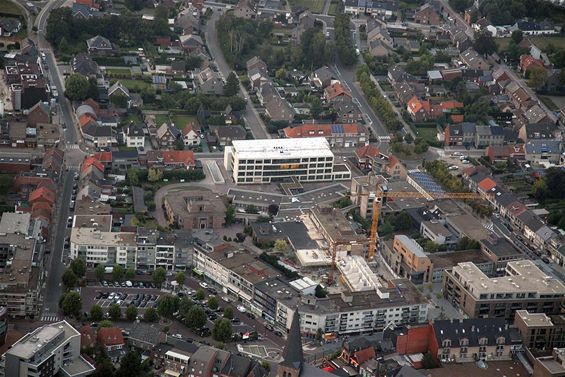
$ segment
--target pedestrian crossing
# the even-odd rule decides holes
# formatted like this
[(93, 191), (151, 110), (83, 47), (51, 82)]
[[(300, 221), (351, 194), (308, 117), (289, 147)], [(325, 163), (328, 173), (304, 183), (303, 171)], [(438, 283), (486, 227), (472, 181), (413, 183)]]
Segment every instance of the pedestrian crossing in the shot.
[(79, 145), (77, 144), (67, 144), (66, 147), (66, 149), (79, 149)]
[(41, 320), (43, 322), (57, 322), (61, 320), (59, 316), (54, 314), (48, 313), (46, 313), (42, 315)]
[(489, 222), (483, 225), (487, 230), (489, 230), (490, 232), (494, 232), (494, 224), (491, 222)]

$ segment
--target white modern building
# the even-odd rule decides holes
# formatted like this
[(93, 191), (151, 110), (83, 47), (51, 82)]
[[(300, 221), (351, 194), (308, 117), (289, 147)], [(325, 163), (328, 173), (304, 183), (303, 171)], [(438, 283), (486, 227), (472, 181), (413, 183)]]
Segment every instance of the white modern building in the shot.
[(5, 377), (18, 376), (36, 376), (51, 377), (57, 375), (77, 377), (89, 376), (96, 368), (80, 355), (81, 334), (66, 321), (62, 321), (43, 326), (26, 335), (13, 345), (2, 357), (0, 361), (0, 375)]
[(234, 140), (231, 146), (225, 148), (224, 155), (224, 165), (227, 171), (232, 173), (233, 180), (237, 184), (261, 184), (296, 179), (302, 182), (317, 182), (343, 180), (351, 179), (351, 172), (345, 163), (338, 163), (331, 150), (328, 141), (323, 137), (295, 139), (270, 139), (248, 140)]

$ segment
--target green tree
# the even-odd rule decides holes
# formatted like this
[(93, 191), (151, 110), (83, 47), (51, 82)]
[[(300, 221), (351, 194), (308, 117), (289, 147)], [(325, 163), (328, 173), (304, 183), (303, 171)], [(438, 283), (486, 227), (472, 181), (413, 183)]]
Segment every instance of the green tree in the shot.
[(224, 95), (229, 96), (236, 96), (239, 91), (239, 82), (238, 78), (234, 72), (233, 71), (228, 75), (224, 88)]
[(99, 328), (106, 327), (113, 327), (113, 322), (109, 320), (103, 320), (99, 322), (98, 325)]
[(316, 97), (310, 102), (310, 113), (312, 117), (316, 119), (320, 117), (322, 110), (322, 104), (320, 99)]
[(147, 308), (145, 311), (144, 315), (143, 317), (145, 321), (150, 322), (156, 322), (159, 318), (159, 316), (156, 309), (154, 308)]
[(95, 273), (98, 280), (102, 280), (104, 278), (105, 272), (105, 266), (101, 264), (98, 264), (95, 269)]
[(95, 100), (99, 100), (99, 93), (98, 86), (96, 78), (92, 77), (91, 76), (88, 80), (89, 85), (88, 86), (87, 94), (87, 98), (91, 98)]
[(98, 322), (102, 320), (103, 318), (103, 310), (100, 305), (94, 304), (91, 308), (90, 313), (90, 317), (92, 321)]
[(315, 289), (315, 296), (318, 298), (325, 298), (327, 295), (328, 291), (321, 286), (322, 285), (317, 285)]
[(207, 321), (207, 317), (205, 312), (203, 308), (195, 305), (196, 306), (192, 306), (185, 317), (185, 324), (190, 328), (194, 330), (201, 328), (205, 325)]
[(114, 376), (114, 368), (111, 362), (108, 358), (105, 358), (101, 360), (97, 359), (96, 365), (96, 369), (93, 374), (89, 375), (92, 377), (110, 377)]
[(134, 305), (129, 305), (126, 310), (126, 316), (127, 320), (132, 321), (133, 321), (137, 318), (138, 312), (138, 310), (136, 306)]
[(277, 239), (274, 244), (274, 247), (275, 251), (279, 252), (283, 252), (287, 250), (288, 245), (286, 241), (283, 239)]
[(232, 335), (232, 328), (231, 321), (225, 318), (220, 318), (215, 321), (214, 326), (212, 330), (212, 335), (215, 340), (222, 342), (226, 342), (231, 339)]
[(136, 350), (132, 349), (121, 359), (119, 368), (116, 373), (116, 377), (139, 377), (142, 373), (141, 356)]
[(179, 308), (180, 299), (176, 296), (171, 295), (167, 293), (166, 295), (162, 295), (159, 299), (157, 310), (160, 315), (166, 317), (171, 317)]
[(82, 309), (82, 300), (78, 292), (71, 291), (65, 294), (62, 299), (61, 304), (61, 309), (65, 315), (79, 317)]
[(436, 367), (436, 363), (431, 352), (427, 351), (423, 356), (422, 363), (424, 368), (427, 369), (433, 369)]
[(135, 269), (134, 269), (131, 267), (129, 267), (126, 271), (125, 275), (126, 279), (133, 279), (135, 276)]
[(495, 41), (490, 32), (486, 31), (475, 34), (475, 41), (473, 46), (477, 53), (484, 55), (489, 55), (493, 53), (497, 52), (497, 46)]
[(74, 273), (78, 278), (84, 277), (84, 276), (86, 272), (86, 265), (83, 259), (81, 258), (76, 258), (71, 261), (70, 267)]
[(515, 44), (519, 44), (523, 39), (523, 32), (520, 30), (514, 30), (511, 35), (511, 39)]
[(283, 80), (285, 79), (287, 74), (284, 68), (280, 68), (276, 71), (275, 76), (278, 80)]
[(205, 297), (205, 293), (203, 289), (199, 289), (196, 293), (195, 298), (197, 299), (195, 300), (202, 301)]
[(137, 186), (140, 184), (139, 175), (137, 169), (132, 167), (127, 170), (127, 175), (128, 181), (131, 186)]
[(119, 304), (115, 303), (116, 304), (113, 304), (109, 307), (108, 312), (109, 315), (112, 320), (116, 321), (120, 319), (122, 315), (122, 312)]
[(528, 79), (528, 84), (529, 86), (538, 90), (544, 87), (547, 83), (548, 79), (548, 75), (547, 70), (543, 67), (537, 66), (533, 66), (527, 71)]
[(215, 296), (209, 296), (208, 299), (208, 307), (213, 310), (217, 309), (219, 305), (219, 302), (217, 297)]
[(116, 264), (113, 268), (112, 275), (114, 281), (122, 281), (124, 277), (124, 268), (120, 265)]
[(67, 289), (71, 289), (75, 287), (77, 285), (78, 279), (77, 277), (71, 268), (66, 268), (62, 276), (62, 281), (64, 285)]
[(81, 101), (85, 99), (87, 95), (89, 83), (86, 77), (80, 74), (71, 74), (65, 81), (65, 95), (72, 101)]
[(153, 282), (159, 286), (166, 280), (166, 272), (164, 268), (163, 267), (159, 267), (153, 271)]
[(155, 168), (151, 167), (153, 168), (149, 168), (148, 173), (148, 181), (151, 182), (156, 182), (160, 181), (163, 177), (163, 171), (160, 169)]
[(184, 285), (186, 277), (185, 276), (184, 272), (179, 272), (175, 275), (175, 279), (176, 281), (179, 285), (180, 286)]
[(188, 312), (193, 305), (193, 303), (188, 297), (184, 297), (180, 300), (179, 307), (179, 311), (183, 316), (184, 318)]
[(231, 320), (233, 317), (234, 313), (232, 308), (228, 306), (229, 307), (225, 307), (224, 310), (223, 317)]
[(235, 223), (235, 217), (236, 211), (235, 206), (229, 204), (226, 210), (225, 217), (225, 221), (226, 225), (230, 225), (234, 223)]

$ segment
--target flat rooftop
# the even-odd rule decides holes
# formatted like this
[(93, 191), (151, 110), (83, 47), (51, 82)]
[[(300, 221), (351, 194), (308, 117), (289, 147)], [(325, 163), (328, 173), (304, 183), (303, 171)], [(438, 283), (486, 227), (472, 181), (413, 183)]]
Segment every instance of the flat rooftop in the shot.
[(81, 199), (76, 201), (75, 208), (75, 212), (74, 210), (75, 215), (106, 215), (111, 213), (111, 206), (108, 204), (95, 201), (88, 199)]
[(3, 212), (0, 222), (0, 234), (7, 234), (12, 233), (27, 234), (30, 223), (31, 215), (30, 213), (23, 213)]
[(232, 141), (233, 151), (238, 159), (281, 159), (295, 157), (333, 157), (328, 141), (323, 137), (315, 137), (313, 138), (279, 139), (238, 140)]
[(427, 256), (422, 247), (413, 239), (405, 235), (395, 235), (395, 240), (397, 240), (402, 244), (414, 255), (420, 258), (423, 258), (428, 257)]
[(104, 246), (111, 246), (115, 245), (128, 246), (136, 246), (136, 233), (130, 232), (104, 232), (91, 228), (73, 228), (71, 232), (70, 242), (76, 244), (81, 245)]
[(461, 233), (472, 239), (477, 240), (482, 240), (488, 237), (490, 233), (481, 223), (478, 219), (471, 215), (467, 214), (461, 214), (459, 215), (451, 216), (447, 216), (446, 219), (447, 223), (453, 227), (456, 232)]
[(506, 268), (507, 276), (491, 278), (487, 277), (476, 265), (470, 262), (460, 263), (453, 268), (452, 275), (461, 282), (467, 283), (469, 292), (478, 298), (480, 294), (503, 293), (535, 293), (539, 295), (550, 295), (561, 296), (565, 295), (565, 285), (553, 277), (547, 275), (540, 270), (534, 263), (529, 260), (509, 261)]
[(44, 357), (49, 357), (51, 350), (59, 345), (61, 342), (51, 344), (49, 348), (45, 349), (45, 345), (63, 334), (62, 341), (76, 335), (77, 337), (81, 334), (66, 321), (58, 322), (43, 326), (28, 334), (18, 341), (12, 348), (7, 351), (8, 354), (13, 355), (21, 359), (26, 360), (33, 358), (36, 353), (41, 350)]
[(277, 271), (253, 255), (245, 249), (242, 250), (236, 249), (226, 250), (217, 251), (207, 254), (212, 259), (234, 273), (254, 284), (264, 280), (273, 278), (281, 275)]
[(487, 361), (488, 368), (484, 369), (477, 367), (475, 363), (447, 363), (440, 368), (428, 370), (420, 370), (425, 375), (431, 377), (475, 377), (479, 376), (484, 377), (524, 377), (529, 375), (528, 371), (522, 366), (521, 362), (517, 361)]
[(97, 369), (85, 359), (81, 355), (73, 360), (65, 362), (61, 368), (66, 374), (71, 376), (86, 375), (86, 373), (92, 373)]
[(92, 228), (104, 232), (110, 232), (112, 228), (112, 215), (77, 215), (74, 219), (73, 227), (84, 228)]
[(450, 268), (460, 263), (467, 262), (471, 262), (477, 264), (490, 263), (491, 261), (479, 250), (471, 250), (467, 251), (458, 251), (443, 253), (431, 253), (429, 257), (433, 264), (434, 269), (439, 268), (444, 268), (442, 269)]
[(10, 286), (16, 285), (19, 286), (25, 286), (30, 283), (31, 278), (33, 275), (33, 257), (35, 245), (35, 240), (28, 238), (22, 234), (5, 234), (0, 236), (0, 244), (8, 245), (9, 249), (5, 268), (0, 268), (0, 283)]
[(525, 324), (529, 327), (545, 327), (553, 325), (551, 318), (544, 313), (531, 313), (526, 310), (517, 310), (515, 314), (521, 318)]
[(312, 215), (316, 219), (313, 221), (317, 222), (332, 239), (342, 242), (346, 242), (362, 244), (367, 244), (369, 240), (366, 235), (356, 233), (351, 224), (343, 213), (338, 209), (324, 205), (316, 206), (310, 210)]

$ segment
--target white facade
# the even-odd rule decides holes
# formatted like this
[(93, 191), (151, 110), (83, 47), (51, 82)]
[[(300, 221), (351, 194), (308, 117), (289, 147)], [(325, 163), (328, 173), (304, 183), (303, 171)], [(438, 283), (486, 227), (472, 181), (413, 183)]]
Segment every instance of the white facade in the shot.
[(351, 178), (351, 173), (343, 164), (343, 169), (336, 173), (334, 157), (327, 140), (322, 137), (317, 138), (287, 139), (234, 140), (231, 147), (226, 147), (224, 153), (224, 165), (227, 171), (232, 173), (235, 184), (259, 184), (275, 182), (291, 178), (295, 178), (303, 182), (314, 182), (339, 180)]
[(126, 135), (126, 143), (127, 147), (144, 147), (145, 141), (145, 137), (143, 136), (130, 136)]
[(201, 141), (201, 139), (197, 133), (193, 130), (189, 130), (186, 134), (183, 135), (184, 146), (196, 146), (200, 145)]

